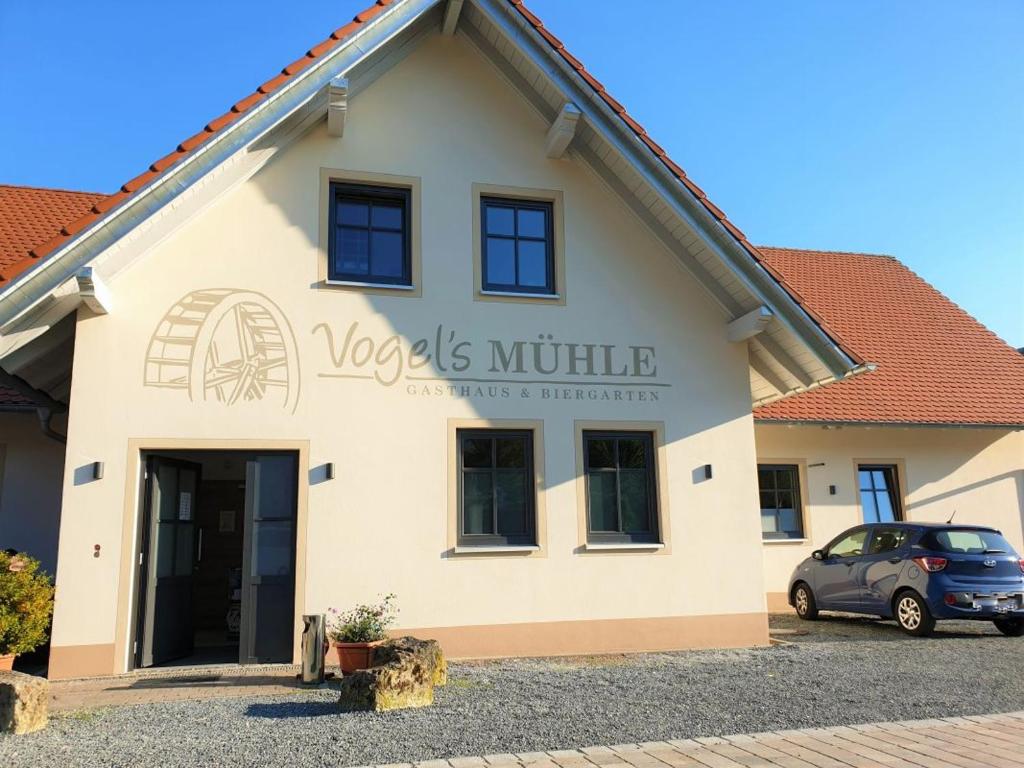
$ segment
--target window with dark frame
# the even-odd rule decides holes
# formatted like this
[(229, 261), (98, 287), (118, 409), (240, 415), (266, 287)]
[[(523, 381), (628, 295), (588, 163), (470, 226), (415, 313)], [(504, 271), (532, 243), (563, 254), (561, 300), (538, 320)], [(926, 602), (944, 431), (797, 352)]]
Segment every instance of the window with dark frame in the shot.
[(803, 539), (804, 535), (799, 478), (799, 470), (797, 465), (763, 465), (758, 465), (758, 475), (762, 536), (764, 540), (787, 539)]
[(486, 291), (551, 295), (556, 294), (553, 234), (553, 207), (552, 202), (481, 197), (481, 229), (482, 289)]
[(583, 449), (589, 543), (659, 543), (654, 444), (653, 435), (648, 432), (618, 431), (583, 431)]
[(893, 465), (858, 465), (858, 484), (864, 523), (876, 523), (897, 522), (903, 519), (902, 505), (900, 500), (897, 468)]
[(329, 261), (328, 276), (330, 280), (400, 286), (411, 286), (410, 189), (331, 182), (330, 188), (329, 233)]
[(459, 496), (458, 501), (458, 544), (464, 546), (512, 546), (535, 545), (535, 487), (532, 430), (519, 430), (462, 429), (457, 431)]

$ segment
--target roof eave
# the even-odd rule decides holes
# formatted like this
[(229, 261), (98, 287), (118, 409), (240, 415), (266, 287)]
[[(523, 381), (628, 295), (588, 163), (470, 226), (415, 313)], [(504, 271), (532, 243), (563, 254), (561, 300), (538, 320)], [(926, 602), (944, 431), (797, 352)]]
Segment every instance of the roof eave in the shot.
[(892, 421), (821, 419), (807, 419), (759, 417), (755, 409), (754, 418), (755, 424), (762, 425), (840, 427), (856, 427), (954, 429), (990, 429), (1019, 431), (1024, 430), (1024, 422), (1012, 423), (935, 422), (921, 421)]

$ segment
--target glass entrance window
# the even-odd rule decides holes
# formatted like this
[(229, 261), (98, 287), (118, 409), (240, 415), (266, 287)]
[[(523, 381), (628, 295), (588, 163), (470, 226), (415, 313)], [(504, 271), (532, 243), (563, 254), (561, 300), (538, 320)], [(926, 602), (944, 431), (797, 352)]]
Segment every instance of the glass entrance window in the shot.
[(858, 479), (863, 521), (867, 523), (881, 523), (901, 521), (903, 517), (900, 499), (897, 471), (895, 465), (859, 465), (858, 470)]

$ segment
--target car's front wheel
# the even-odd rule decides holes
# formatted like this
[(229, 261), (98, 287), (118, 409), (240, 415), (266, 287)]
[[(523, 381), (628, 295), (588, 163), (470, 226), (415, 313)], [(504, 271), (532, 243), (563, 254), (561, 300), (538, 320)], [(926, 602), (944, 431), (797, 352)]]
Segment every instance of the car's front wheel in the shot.
[(924, 600), (916, 592), (908, 591), (902, 593), (897, 597), (894, 614), (899, 627), (906, 633), (916, 636), (927, 636), (934, 630), (935, 620)]
[(793, 603), (798, 617), (803, 620), (815, 620), (818, 616), (818, 611), (813, 593), (808, 585), (804, 583), (800, 583), (795, 589), (793, 595)]
[(1012, 618), (1006, 618), (1002, 619), (994, 619), (993, 622), (997, 629), (1003, 634), (1010, 637), (1019, 637), (1024, 636), (1024, 619)]

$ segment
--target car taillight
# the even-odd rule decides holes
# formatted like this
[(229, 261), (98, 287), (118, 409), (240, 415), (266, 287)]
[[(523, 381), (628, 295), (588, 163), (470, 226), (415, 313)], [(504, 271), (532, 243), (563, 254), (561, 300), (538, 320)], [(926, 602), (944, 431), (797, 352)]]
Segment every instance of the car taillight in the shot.
[(913, 561), (923, 570), (930, 573), (938, 572), (944, 569), (949, 561), (945, 558), (925, 556), (913, 558)]

